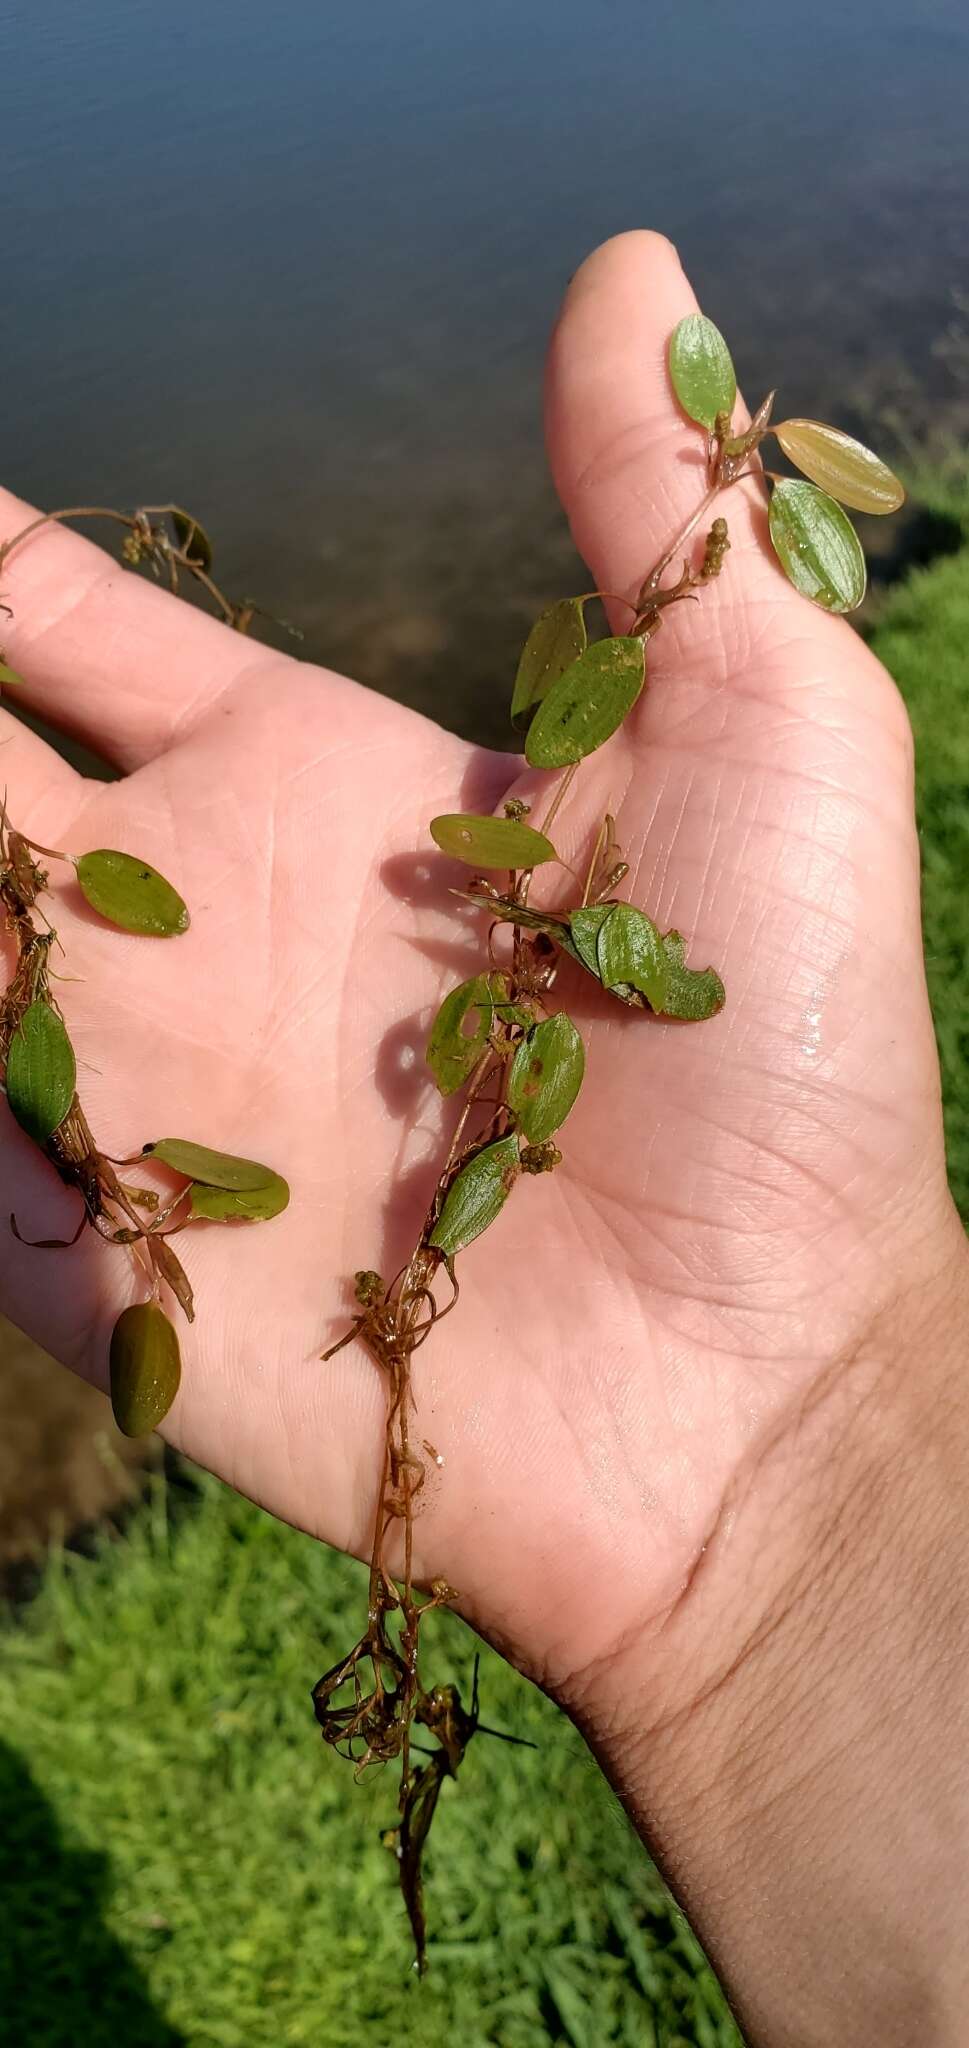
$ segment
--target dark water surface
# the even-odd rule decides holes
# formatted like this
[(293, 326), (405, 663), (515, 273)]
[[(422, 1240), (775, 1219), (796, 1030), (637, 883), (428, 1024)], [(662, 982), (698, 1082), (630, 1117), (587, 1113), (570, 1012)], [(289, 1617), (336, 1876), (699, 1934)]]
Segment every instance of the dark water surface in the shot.
[(749, 390), (781, 381), (785, 408), (859, 422), (902, 390), (920, 415), (949, 402), (952, 376), (936, 347), (969, 269), (969, 11), (962, 0), (726, 4), (551, 0), (370, 0), (349, 8), (318, 0), (197, 0), (192, 7), (144, 0), (0, 4), (0, 75), (4, 80), (2, 211), (5, 270), (3, 473), (7, 484), (37, 501), (187, 501), (216, 534), (223, 582), (305, 625), (308, 650), (482, 737), (502, 736), (509, 667), (530, 617), (572, 574), (569, 546), (543, 472), (539, 387), (545, 336), (568, 277), (594, 242), (624, 226), (656, 224), (679, 241), (707, 308), (726, 328)]

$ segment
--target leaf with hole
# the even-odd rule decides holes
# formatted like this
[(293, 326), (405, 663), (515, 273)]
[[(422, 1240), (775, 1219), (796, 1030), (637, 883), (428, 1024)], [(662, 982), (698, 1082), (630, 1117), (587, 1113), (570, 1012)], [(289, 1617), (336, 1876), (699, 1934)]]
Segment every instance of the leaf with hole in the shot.
[(769, 524), (772, 543), (788, 578), (800, 593), (831, 613), (845, 614), (857, 608), (865, 594), (867, 578), (863, 549), (849, 518), (836, 501), (809, 481), (783, 479), (774, 486), (770, 504)]
[(567, 1013), (560, 1012), (536, 1024), (516, 1052), (509, 1073), (507, 1100), (523, 1134), (531, 1144), (542, 1144), (560, 1128), (572, 1109), (583, 1079), (585, 1060), (583, 1041)]
[(669, 346), (669, 371), (675, 394), (683, 410), (690, 418), (712, 431), (718, 414), (732, 414), (736, 398), (736, 377), (729, 350), (723, 337), (712, 321), (698, 313), (684, 317), (673, 331)]
[(215, 1188), (237, 1192), (252, 1192), (266, 1188), (278, 1178), (273, 1169), (258, 1162), (207, 1147), (194, 1141), (167, 1138), (147, 1143), (142, 1149), (144, 1156), (155, 1157), (187, 1179)]
[(890, 469), (866, 446), (840, 430), (822, 423), (805, 419), (789, 419), (775, 426), (773, 431), (783, 451), (803, 474), (833, 498), (857, 511), (875, 515), (887, 515), (899, 509), (905, 498), (905, 488)]
[(508, 1002), (508, 983), (501, 973), (479, 975), (460, 984), (445, 997), (436, 1016), (426, 1048), (425, 1057), (442, 1095), (451, 1095), (466, 1083), (486, 1048), (496, 1012), (506, 1022), (532, 1022), (529, 1015)]
[(250, 1221), (269, 1220), (284, 1211), (289, 1204), (290, 1192), (287, 1182), (280, 1176), (274, 1173), (256, 1188), (243, 1190), (193, 1183), (190, 1198), (191, 1217), (215, 1221), (242, 1220)]
[(37, 1144), (44, 1144), (64, 1121), (73, 1103), (76, 1086), (76, 1060), (63, 1020), (49, 1002), (39, 997), (27, 1008), (11, 1038), (7, 1057), (6, 1088), (9, 1105), (18, 1123)]
[(632, 905), (621, 903), (614, 907), (611, 914), (601, 925), (597, 940), (597, 961), (600, 977), (605, 988), (627, 996), (632, 989), (645, 997), (654, 1011), (660, 1013), (665, 1007), (670, 977), (668, 960), (658, 929), (647, 916)]
[(518, 820), (468, 814), (448, 814), (434, 818), (430, 825), (431, 836), (442, 852), (477, 868), (527, 869), (557, 859), (555, 848), (545, 835)]
[(557, 679), (544, 698), (528, 730), (524, 752), (530, 765), (542, 769), (564, 768), (584, 758), (605, 743), (619, 727), (639, 697), (645, 678), (645, 647), (638, 637), (617, 636), (595, 642)]
[(171, 1408), (180, 1384), (181, 1364), (177, 1333), (168, 1317), (155, 1302), (134, 1304), (123, 1311), (114, 1326), (110, 1346), (110, 1386), (112, 1409), (119, 1429), (128, 1437), (141, 1437), (157, 1427)]
[(513, 1135), (494, 1142), (475, 1154), (459, 1172), (450, 1186), (440, 1216), (428, 1242), (451, 1259), (473, 1241), (495, 1220), (521, 1171), (518, 1139)]
[(698, 1021), (710, 1018), (722, 1008), (725, 1000), (724, 986), (718, 974), (711, 967), (704, 970), (691, 970), (685, 966), (685, 943), (678, 931), (672, 930), (663, 936), (662, 941), (669, 965), (669, 978), (664, 1010), (666, 1015), (682, 1020)]
[(190, 922), (188, 910), (183, 900), (170, 883), (150, 865), (126, 853), (109, 849), (98, 849), (79, 857), (75, 862), (78, 883), (87, 901), (98, 914), (117, 927), (137, 935), (170, 936), (185, 932)]
[(526, 725), (551, 686), (584, 651), (587, 645), (583, 598), (569, 598), (552, 605), (536, 621), (524, 646), (516, 675), (511, 706), (511, 723), (520, 728)]
[(174, 508), (171, 515), (178, 546), (189, 561), (207, 573), (211, 570), (213, 557), (212, 544), (206, 531), (197, 520), (179, 508)]

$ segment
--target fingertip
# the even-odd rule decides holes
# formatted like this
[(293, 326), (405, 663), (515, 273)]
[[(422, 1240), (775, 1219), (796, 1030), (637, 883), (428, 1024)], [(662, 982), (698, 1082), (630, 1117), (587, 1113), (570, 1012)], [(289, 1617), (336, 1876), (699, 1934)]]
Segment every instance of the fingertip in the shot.
[(567, 291), (551, 338), (546, 375), (546, 429), (552, 473), (561, 494), (567, 496), (574, 482), (611, 442), (616, 431), (632, 419), (676, 419), (666, 366), (667, 338), (679, 319), (696, 308), (696, 299), (674, 246), (662, 233), (635, 229), (615, 236), (596, 248), (579, 267)]
[(685, 276), (677, 248), (669, 238), (657, 230), (637, 228), (618, 232), (594, 248), (583, 260), (568, 283), (556, 325), (589, 293), (611, 288), (626, 277), (635, 275), (641, 284), (647, 277), (679, 279), (681, 286), (685, 283)]

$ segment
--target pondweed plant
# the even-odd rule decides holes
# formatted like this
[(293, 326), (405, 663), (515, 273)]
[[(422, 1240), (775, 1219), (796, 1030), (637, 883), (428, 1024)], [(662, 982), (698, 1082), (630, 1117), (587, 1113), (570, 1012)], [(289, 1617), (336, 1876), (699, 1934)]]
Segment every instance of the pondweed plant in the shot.
[[(131, 1159), (111, 1159), (97, 1144), (77, 1094), (77, 1063), (67, 1027), (50, 985), (57, 934), (39, 905), (51, 878), (34, 856), (69, 864), (87, 904), (106, 922), (132, 934), (171, 939), (188, 930), (190, 911), (174, 887), (149, 864), (117, 849), (98, 849), (77, 857), (39, 845), (11, 826), (5, 796), (0, 806), (0, 895), (16, 954), (14, 971), (0, 1002), (0, 1074), (12, 1113), (67, 1186), (81, 1197), (81, 1213), (74, 1239), (25, 1239), (36, 1248), (67, 1249), (88, 1225), (109, 1243), (126, 1248), (148, 1296), (121, 1311), (110, 1342), (110, 1389), (115, 1417), (123, 1433), (136, 1437), (158, 1427), (174, 1401), (182, 1372), (177, 1330), (161, 1302), (166, 1289), (191, 1322), (194, 1318), (193, 1288), (170, 1240), (194, 1221), (265, 1220), (281, 1212), (290, 1198), (286, 1182), (270, 1168), (181, 1139), (149, 1140)], [(163, 566), (175, 592), (181, 567), (216, 598), (228, 623), (245, 632), (255, 607), (233, 607), (210, 578), (211, 547), (202, 527), (179, 507), (164, 507), (127, 515), (88, 507), (42, 516), (0, 548), (0, 569), (18, 543), (51, 519), (100, 516), (118, 520), (128, 529), (121, 553), (131, 567), (147, 559), (158, 574)], [(115, 1168), (146, 1165), (152, 1159), (176, 1175), (181, 1185), (163, 1202), (157, 1189), (123, 1181)], [(0, 682), (14, 689), (20, 678), (0, 662)], [(172, 520), (172, 535), (160, 521), (161, 514)]]
[[(628, 609), (625, 631), (589, 642), (586, 610), (597, 591), (555, 602), (537, 621), (521, 655), (510, 707), (530, 769), (559, 776), (533, 821), (531, 804), (512, 799), (500, 817), (450, 813), (429, 822), (437, 848), (470, 871), (463, 895), (488, 921), (478, 972), (446, 993), (431, 1027), (426, 1058), (441, 1095), (460, 1106), (411, 1256), (388, 1282), (370, 1267), (356, 1273), (352, 1325), (324, 1357), (358, 1338), (386, 1387), (386, 1421), (377, 1482), (366, 1621), (360, 1639), (320, 1678), (312, 1694), (323, 1737), (363, 1771), (372, 1765), (400, 1762), (398, 1815), (385, 1840), (395, 1854), (421, 1969), (427, 1953), (421, 1860), (444, 1780), (458, 1773), (470, 1740), (482, 1727), (475, 1677), (467, 1704), (453, 1684), (427, 1686), (421, 1672), (421, 1631), (427, 1613), (457, 1598), (445, 1580), (415, 1586), (412, 1539), (428, 1465), (443, 1462), (419, 1431), (413, 1367), (419, 1349), (458, 1305), (460, 1262), (503, 1210), (521, 1178), (560, 1170), (559, 1137), (585, 1080), (585, 1049), (577, 1023), (556, 1001), (558, 978), (576, 973), (635, 1016), (698, 1024), (720, 1010), (726, 995), (716, 967), (688, 965), (687, 939), (618, 894), (628, 869), (611, 815), (603, 819), (580, 875), (558, 853), (555, 829), (583, 761), (612, 737), (633, 711), (646, 683), (649, 648), (671, 605), (700, 600), (728, 565), (729, 532), (720, 501), (744, 478), (769, 491), (769, 538), (797, 590), (829, 611), (848, 613), (861, 602), (867, 581), (862, 547), (843, 507), (886, 513), (902, 502), (902, 487), (875, 455), (832, 427), (804, 419), (772, 425), (773, 393), (746, 424), (735, 427), (736, 383), (729, 351), (712, 323), (694, 314), (670, 338), (670, 375), (679, 404), (707, 438), (707, 483), (696, 509), (630, 597), (610, 598)], [(182, 1176), (183, 1186), (168, 1201), (123, 1181), (95, 1143), (77, 1100), (73, 1052), (50, 986), (52, 933), (34, 923), (34, 908), (47, 879), (33, 857), (43, 851), (9, 828), (4, 814), (0, 888), (18, 959), (2, 1013), (0, 1047), (13, 1111), (83, 1203), (83, 1219), (139, 1261), (149, 1298), (122, 1315), (111, 1351), (116, 1408), (125, 1428), (159, 1421), (177, 1384), (177, 1341), (159, 1300), (166, 1287), (190, 1316), (193, 1301), (170, 1237), (194, 1219), (265, 1218), (284, 1206), (288, 1190), (276, 1173), (184, 1140), (159, 1140), (141, 1150)], [(178, 586), (181, 575), (199, 582), (234, 628), (247, 630), (255, 608), (231, 604), (211, 578), (211, 545), (197, 521), (177, 506), (106, 515), (126, 526), (123, 557)], [(103, 850), (74, 862), (77, 878), (93, 907), (129, 928), (175, 938), (185, 922), (184, 905), (162, 878), (128, 856)], [(770, 432), (801, 475), (784, 478), (762, 467), (761, 449)], [(533, 877), (540, 869), (566, 877), (553, 902), (532, 902)], [(93, 508), (74, 508), (60, 517), (90, 517)], [(1, 566), (22, 535), (0, 550)], [(144, 922), (150, 904), (162, 923)]]
[[(386, 1428), (371, 1556), (367, 1624), (358, 1642), (320, 1678), (313, 1696), (324, 1739), (363, 1769), (400, 1759), (399, 1820), (385, 1839), (395, 1852), (421, 1970), (427, 1949), (420, 1864), (443, 1780), (456, 1773), (479, 1722), (476, 1678), (468, 1708), (453, 1685), (426, 1687), (420, 1673), (420, 1631), (426, 1614), (456, 1597), (443, 1580), (418, 1593), (412, 1573), (413, 1525), (434, 1447), (417, 1437), (413, 1357), (459, 1302), (458, 1261), (499, 1215), (523, 1175), (543, 1175), (563, 1165), (557, 1139), (583, 1085), (586, 1053), (574, 1018), (553, 1004), (560, 967), (575, 967), (631, 1011), (695, 1024), (720, 1010), (726, 996), (717, 970), (687, 965), (687, 940), (616, 894), (628, 870), (610, 816), (604, 817), (582, 877), (563, 861), (551, 836), (583, 760), (609, 740), (634, 709), (646, 682), (648, 649), (670, 605), (697, 598), (723, 570), (729, 546), (727, 521), (714, 507), (731, 486), (752, 476), (770, 491), (769, 532), (781, 565), (797, 590), (829, 611), (848, 613), (860, 603), (867, 583), (863, 549), (843, 506), (884, 514), (902, 504), (903, 487), (875, 455), (840, 430), (806, 419), (771, 425), (774, 393), (735, 431), (736, 379), (728, 347), (710, 320), (696, 314), (681, 321), (670, 340), (669, 371), (678, 402), (707, 435), (708, 483), (700, 502), (630, 601), (628, 631), (588, 642), (585, 607), (599, 591), (561, 600), (541, 615), (524, 645), (510, 705), (530, 768), (559, 773), (537, 827), (526, 802), (508, 801), (502, 817), (452, 814), (430, 820), (429, 831), (439, 850), (473, 870), (464, 896), (490, 920), (480, 972), (447, 992), (431, 1028), (425, 1056), (441, 1095), (461, 1098), (459, 1114), (416, 1244), (406, 1264), (388, 1284), (371, 1268), (355, 1274), (356, 1316), (326, 1357), (358, 1338), (379, 1368), (387, 1388)], [(531, 905), (532, 878), (539, 867), (563, 871), (570, 883), (554, 910)], [(789, 479), (763, 469), (759, 451), (770, 431), (802, 476)], [(702, 555), (669, 583), (662, 579), (709, 516)], [(428, 1758), (415, 1767), (415, 1727), (434, 1740)]]

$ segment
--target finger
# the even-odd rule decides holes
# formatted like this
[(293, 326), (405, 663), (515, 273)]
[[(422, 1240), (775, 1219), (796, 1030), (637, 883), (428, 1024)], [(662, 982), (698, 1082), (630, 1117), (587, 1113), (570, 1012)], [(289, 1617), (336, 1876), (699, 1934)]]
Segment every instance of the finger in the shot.
[[(192, 725), (246, 671), (279, 658), (133, 573), (71, 528), (53, 525), (41, 528), (14, 551), (3, 567), (1, 596), (14, 616), (0, 621), (4, 658), (25, 680), (17, 698), (61, 732), (78, 739), (118, 767), (131, 769), (156, 756)], [(10, 540), (37, 516), (30, 506), (0, 490), (0, 540)]]
[(42, 739), (17, 718), (0, 711), (0, 793), (10, 821), (17, 829), (42, 842), (57, 840), (63, 826), (75, 813), (84, 795), (86, 780)]

